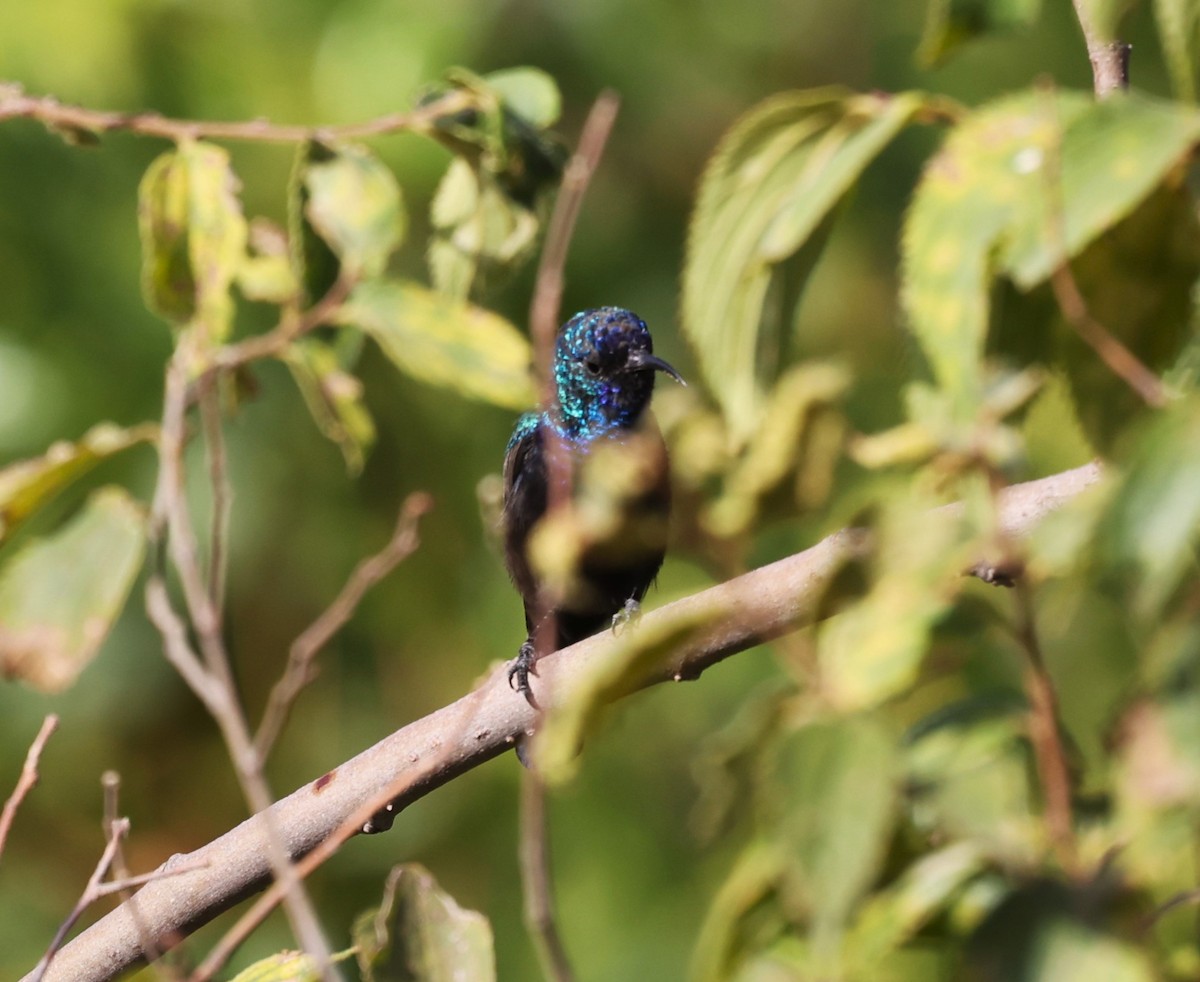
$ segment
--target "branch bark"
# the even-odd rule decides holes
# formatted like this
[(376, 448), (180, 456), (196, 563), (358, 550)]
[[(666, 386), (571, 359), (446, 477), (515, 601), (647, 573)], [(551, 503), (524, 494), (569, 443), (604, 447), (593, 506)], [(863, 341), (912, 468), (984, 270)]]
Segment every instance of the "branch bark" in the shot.
[[(382, 805), (381, 788), (389, 797), (401, 789), (397, 810), (505, 751), (536, 724), (536, 710), (509, 689), (506, 665), (499, 665), (471, 692), (458, 701), (408, 725), (200, 849), (167, 860), (163, 872), (187, 865), (188, 872), (150, 882), (136, 895), (140, 925), (165, 949), (270, 882), (269, 839), (281, 843), (293, 859), (311, 852), (353, 816)], [(693, 678), (724, 658), (814, 621), (824, 589), (845, 558), (863, 547), (863, 535), (844, 529), (805, 551), (644, 615), (647, 628), (659, 617), (684, 616), (690, 611), (736, 610), (736, 616), (722, 619), (676, 654), (670, 666), (661, 666), (646, 685), (678, 678)], [(104, 982), (142, 959), (139, 931), (126, 904), (101, 919), (60, 950), (45, 977), (52, 982)], [(1023, 537), (1042, 519), (1100, 479), (1101, 468), (1095, 463), (1004, 490), (1000, 497), (1001, 530), (1008, 537)], [(539, 705), (550, 706), (569, 697), (586, 664), (603, 657), (614, 640), (605, 632), (540, 660), (534, 684)]]

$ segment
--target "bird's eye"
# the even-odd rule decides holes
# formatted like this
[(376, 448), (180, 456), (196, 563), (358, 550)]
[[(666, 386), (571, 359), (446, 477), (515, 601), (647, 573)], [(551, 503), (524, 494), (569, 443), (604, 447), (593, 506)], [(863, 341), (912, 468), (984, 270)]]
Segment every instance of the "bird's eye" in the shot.
[(601, 365), (598, 359), (593, 354), (584, 359), (583, 364), (585, 371), (590, 375), (595, 376), (600, 374), (601, 369)]

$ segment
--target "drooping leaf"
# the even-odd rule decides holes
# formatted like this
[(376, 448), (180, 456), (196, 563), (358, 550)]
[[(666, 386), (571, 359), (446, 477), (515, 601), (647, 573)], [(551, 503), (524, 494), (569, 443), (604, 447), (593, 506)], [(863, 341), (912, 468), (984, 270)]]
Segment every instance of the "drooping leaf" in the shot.
[(487, 982), (496, 978), (492, 930), (484, 915), (460, 907), (451, 896), (440, 888), (429, 871), (416, 863), (395, 866), (389, 875), (380, 907), (360, 915), (356, 920), (353, 931), (359, 966), (365, 982)]
[(1087, 93), (1023, 92), (976, 111), (955, 128), (940, 151), (927, 166), (908, 215), (903, 240), (902, 305), (940, 385), (953, 399), (958, 416), (971, 415), (983, 389), (982, 354), (989, 327), (989, 291), (995, 274), (1008, 273), (1021, 288), (1029, 290), (1127, 216), (1169, 175), (1200, 136), (1200, 113), (1142, 96), (1121, 96), (1098, 103)]
[[(756, 520), (764, 498), (783, 484), (789, 475), (798, 470), (800, 480), (821, 468), (826, 484), (838, 457), (838, 445), (821, 447), (813, 437), (822, 414), (829, 411), (848, 387), (850, 379), (844, 368), (832, 364), (809, 363), (796, 366), (783, 375), (768, 397), (763, 413), (762, 423), (748, 443), (742, 456), (726, 478), (722, 495), (712, 504), (704, 520), (710, 531), (719, 536), (733, 536), (746, 532)], [(789, 502), (793, 513), (798, 501)]]
[(980, 873), (986, 866), (984, 853), (972, 843), (960, 842), (927, 853), (911, 865), (898, 880), (869, 898), (860, 908), (846, 939), (845, 950), (848, 959), (856, 968), (857, 977), (865, 979), (880, 976), (880, 965), (890, 954), (907, 941), (943, 908), (970, 878)]
[(361, 472), (366, 454), (374, 443), (376, 432), (373, 420), (363, 400), (362, 382), (348, 370), (347, 360), (338, 346), (316, 337), (300, 339), (288, 348), (286, 362), (321, 433), (339, 446), (351, 476)]
[(101, 423), (94, 426), (77, 442), (62, 441), (54, 444), (42, 456), (14, 463), (0, 469), (0, 543), (62, 488), (108, 457), (141, 442), (151, 442), (156, 438), (157, 428), (151, 424), (125, 429), (110, 423)]
[(772, 297), (780, 290), (787, 263), (801, 250), (872, 159), (929, 103), (926, 97), (912, 92), (896, 96), (856, 95), (836, 88), (776, 95), (749, 112), (725, 136), (705, 170), (691, 223), (683, 279), (682, 317), (708, 386), (724, 411), (735, 440), (744, 441), (757, 425), (776, 367), (764, 353), (778, 348), (778, 335), (791, 320), (792, 310), (773, 310)]
[(777, 753), (777, 793), (782, 797), (776, 832), (788, 847), (791, 861), (785, 870), (789, 892), (803, 903), (815, 957), (834, 965), (851, 911), (879, 874), (893, 826), (899, 788), (895, 740), (877, 720), (866, 717), (847, 717), (803, 726), (786, 738)]
[(527, 66), (520, 66), (489, 73), (483, 77), (484, 83), (499, 95), (502, 102), (515, 114), (537, 129), (547, 129), (557, 123), (561, 113), (561, 97), (557, 84), (551, 75), (540, 69)]
[(1200, 455), (1196, 452), (1200, 439), (1200, 399), (1194, 396), (1175, 403), (1153, 421), (1137, 441), (1123, 481), (1117, 487), (1099, 536), (1102, 555), (1109, 563), (1133, 567), (1138, 573), (1134, 590), (1136, 608), (1144, 616), (1153, 618), (1186, 569), (1194, 569), (1197, 534), (1200, 529)]
[(918, 61), (925, 67), (936, 67), (964, 43), (988, 33), (1029, 25), (1035, 22), (1040, 14), (1041, 0), (929, 0), (924, 31), (917, 54)]
[(453, 389), (464, 395), (513, 409), (526, 409), (533, 403), (533, 385), (529, 374), (530, 350), (527, 340), (512, 324), (495, 314), (478, 307), (446, 297), (415, 284), (381, 280), (364, 283), (357, 287), (337, 315), (339, 323), (359, 328), (373, 338), (399, 369), (425, 382)]
[(1197, 54), (1197, 43), (1200, 38), (1200, 4), (1195, 0), (1155, 0), (1154, 6), (1160, 39), (1175, 93), (1180, 99), (1190, 102), (1196, 102), (1195, 61)]
[(232, 326), (233, 302), (229, 290), (244, 256), (248, 228), (238, 196), (239, 183), (230, 166), (228, 152), (215, 145), (188, 140), (156, 159), (144, 175), (139, 191), (139, 223), (143, 254), (143, 291), (148, 307), (179, 326), (194, 324), (210, 343), (219, 343), (227, 337)]
[(288, 239), (284, 231), (265, 219), (257, 218), (251, 222), (249, 232), (249, 252), (238, 268), (237, 281), (239, 289), (247, 299), (279, 305), (285, 304), (297, 298), (299, 288), (298, 281), (290, 260)]
[(143, 559), (147, 521), (141, 506), (119, 488), (108, 487), (93, 494), (81, 512), (55, 534), (29, 543), (0, 566), (0, 673), (9, 678), (18, 677), (38, 689), (52, 692), (67, 688), (96, 654), (123, 605)]
[(428, 248), (428, 263), (435, 288), (448, 295), (464, 299), (495, 283), (524, 264), (534, 251), (540, 226), (536, 212), (511, 199), (488, 173), (472, 168), (464, 159), (455, 159), (451, 163), (436, 192), (431, 207), (433, 231)]
[(301, 952), (281, 952), (255, 962), (234, 977), (231, 982), (320, 982), (322, 974), (317, 968), (315, 959), (311, 955)]
[(301, 177), (307, 193), (303, 206), (305, 217), (332, 250), (347, 273), (355, 279), (375, 277), (382, 273), (392, 252), (400, 243), (404, 234), (404, 215), (400, 187), (391, 171), (363, 146), (341, 145), (330, 149), (328, 156), (310, 157)]
[(550, 783), (562, 783), (574, 776), (579, 765), (578, 753), (583, 740), (603, 709), (619, 696), (628, 693), (652, 668), (665, 666), (666, 660), (721, 616), (717, 609), (688, 605), (648, 622), (639, 619), (620, 628), (619, 641), (601, 658), (595, 658), (578, 668), (569, 700), (558, 701), (547, 707), (534, 739), (531, 757), (540, 774)]
[(289, 181), (288, 206), (288, 217), (290, 256), (295, 277), (301, 288), (301, 300), (309, 304), (319, 301), (337, 281), (340, 267), (338, 256), (314, 226), (309, 216), (309, 203), (311, 196), (307, 178), (310, 167), (328, 163), (337, 159), (332, 149), (317, 141), (309, 141), (297, 148)]

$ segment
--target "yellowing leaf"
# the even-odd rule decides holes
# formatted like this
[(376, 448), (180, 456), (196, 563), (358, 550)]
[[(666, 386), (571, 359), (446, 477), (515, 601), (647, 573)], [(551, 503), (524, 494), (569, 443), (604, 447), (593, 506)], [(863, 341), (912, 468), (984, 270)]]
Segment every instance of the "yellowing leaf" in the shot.
[(141, 442), (151, 442), (156, 438), (157, 428), (149, 424), (125, 430), (110, 423), (101, 423), (94, 426), (77, 442), (61, 441), (52, 445), (43, 456), (14, 463), (0, 469), (0, 543), (62, 488), (108, 457)]
[(281, 952), (258, 961), (240, 972), (233, 978), (232, 982), (320, 982), (322, 977), (312, 956), (301, 952)]
[(851, 94), (839, 88), (776, 95), (748, 112), (725, 136), (705, 170), (690, 228), (683, 280), (682, 321), (711, 392), (721, 405), (735, 442), (745, 441), (757, 426), (776, 366), (766, 353), (777, 349), (793, 312), (774, 305), (791, 269), (783, 268), (809, 244), (813, 246), (798, 277), (802, 282), (821, 245), (812, 241), (827, 216), (882, 148), (929, 102), (924, 96), (912, 93), (893, 96)]
[(348, 273), (356, 279), (379, 276), (386, 267), (388, 258), (401, 241), (404, 233), (404, 215), (400, 188), (392, 172), (364, 147), (349, 145), (336, 147), (329, 156), (310, 160), (302, 176), (308, 195), (303, 209), (309, 221), (337, 256)]
[(359, 328), (373, 338), (399, 369), (423, 381), (455, 390), (466, 396), (517, 410), (530, 407), (535, 397), (529, 370), (531, 356), (528, 341), (510, 322), (487, 310), (444, 296), (415, 284), (390, 281), (377, 281), (360, 284), (338, 313), (338, 322)]
[(373, 420), (364, 403), (362, 382), (341, 365), (337, 348), (318, 338), (310, 337), (302, 339), (289, 347), (286, 357), (287, 364), (321, 433), (337, 444), (343, 455), (348, 470), (353, 476), (361, 472), (365, 456), (375, 441), (376, 432)]
[(59, 691), (70, 685), (98, 651), (124, 603), (142, 561), (147, 523), (142, 508), (121, 489), (108, 487), (94, 494), (76, 517), (54, 535), (28, 543), (0, 567), (0, 674), (21, 679), (44, 691)]
[(139, 187), (139, 224), (143, 253), (143, 290), (148, 307), (178, 325), (194, 323), (211, 342), (224, 341), (232, 327), (233, 305), (229, 290), (244, 256), (248, 228), (238, 196), (239, 184), (230, 166), (228, 152), (215, 145), (188, 140), (154, 160)]

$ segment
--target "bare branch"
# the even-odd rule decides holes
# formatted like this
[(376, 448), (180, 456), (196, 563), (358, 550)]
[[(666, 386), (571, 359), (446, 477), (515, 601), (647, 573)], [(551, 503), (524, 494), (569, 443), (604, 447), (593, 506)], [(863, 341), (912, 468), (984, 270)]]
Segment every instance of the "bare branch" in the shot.
[(226, 543), (228, 535), (232, 489), (228, 474), (224, 435), (221, 418), (219, 379), (210, 376), (201, 382), (198, 399), (208, 462), (211, 501), (208, 591), (213, 600), (218, 626), (222, 624), (226, 574)]
[(535, 771), (528, 769), (522, 774), (520, 861), (527, 927), (534, 940), (544, 976), (553, 982), (573, 982), (574, 976), (557, 924), (546, 806), (546, 789), (543, 781)]
[[(476, 689), (456, 702), (410, 724), (207, 845), (180, 860), (207, 864), (164, 883), (150, 882), (136, 895), (148, 928), (164, 949), (269, 882), (272, 868), (267, 848), (272, 834), (292, 858), (307, 857), (295, 867), (297, 875), (307, 875), (393, 796), (397, 810), (506, 750), (535, 723), (535, 710), (509, 690), (505, 665), (499, 665)], [(808, 623), (823, 614), (820, 602), (826, 586), (848, 557), (863, 549), (863, 535), (844, 529), (803, 552), (645, 614), (642, 627), (649, 631), (657, 621), (721, 611), (706, 630), (676, 651), (670, 666), (660, 666), (643, 684), (694, 677), (725, 658)], [(60, 951), (46, 977), (54, 982), (103, 982), (139, 960), (142, 948), (127, 906), (120, 907), (93, 925)], [(1000, 533), (1012, 538), (1027, 534), (1040, 520), (1101, 479), (1100, 466), (1093, 464), (1001, 491), (998, 510)], [(604, 658), (616, 641), (606, 632), (544, 658), (535, 681), (540, 701), (549, 706), (565, 699), (587, 674), (586, 666)], [(286, 890), (278, 884), (270, 892), (274, 903)], [(954, 511), (943, 510), (946, 520), (954, 520)]]
[(59, 129), (100, 134), (119, 131), (177, 141), (202, 138), (222, 140), (295, 143), (313, 140), (328, 142), (407, 132), (428, 132), (438, 119), (470, 107), (473, 101), (469, 93), (456, 91), (407, 113), (395, 113), (360, 123), (319, 127), (273, 124), (263, 119), (233, 122), (213, 122), (171, 119), (152, 112), (130, 113), (96, 111), (60, 103), (55, 98), (28, 96), (16, 83), (0, 83), (0, 122), (16, 118), (31, 119)]
[(39, 782), (38, 765), (41, 754), (49, 738), (58, 725), (58, 715), (49, 713), (45, 718), (27, 753), (18, 781), (0, 813), (0, 854), (2, 854), (18, 808), (28, 793)]
[(387, 545), (378, 553), (359, 563), (335, 600), (292, 644), (284, 674), (273, 688), (254, 742), (261, 763), (265, 761), (286, 720), (292, 705), (304, 687), (315, 678), (314, 660), (319, 652), (350, 619), (367, 591), (386, 576), (419, 547), (418, 522), (432, 507), (432, 498), (426, 493), (415, 493), (408, 496), (401, 508), (395, 529)]
[(1103, 36), (1091, 16), (1087, 0), (1073, 0), (1076, 15), (1082, 30), (1093, 72), (1095, 95), (1099, 98), (1105, 98), (1116, 92), (1126, 90), (1129, 85), (1130, 44)]
[(1034, 605), (1028, 582), (1021, 578), (1016, 584), (1017, 613), (1016, 634), (1026, 656), (1025, 689), (1030, 706), (1029, 733), (1038, 775), (1043, 790), (1046, 826), (1051, 844), (1060, 865), (1067, 874), (1074, 874), (1078, 869), (1078, 853), (1073, 823), (1070, 776), (1059, 726), (1058, 700), (1052, 680), (1046, 668), (1037, 631)]

